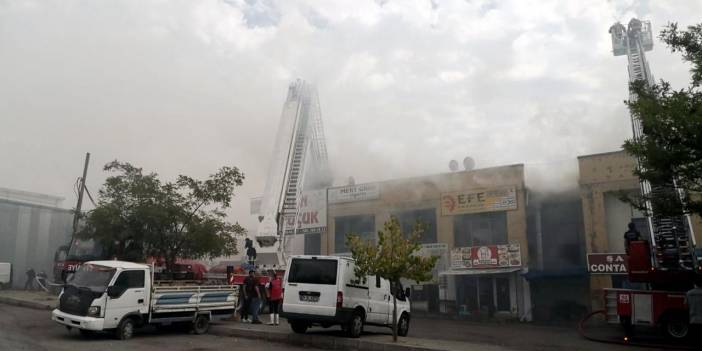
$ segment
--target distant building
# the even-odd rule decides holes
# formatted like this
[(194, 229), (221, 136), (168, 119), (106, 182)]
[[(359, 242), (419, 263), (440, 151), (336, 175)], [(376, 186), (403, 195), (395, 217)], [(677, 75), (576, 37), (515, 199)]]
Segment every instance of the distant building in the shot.
[(70, 239), (73, 215), (71, 211), (60, 207), (64, 198), (47, 195), (9, 189), (0, 188), (0, 244), (0, 261), (13, 263), (13, 287), (22, 287), (26, 279), (25, 271), (31, 267), (38, 273), (43, 271), (52, 278), (54, 255), (59, 247), (68, 243)]
[(529, 282), (522, 276), (529, 264), (529, 253), (527, 239), (526, 196), (523, 165), (506, 166), (371, 183), (329, 188), (327, 192), (327, 230), (321, 239), (321, 254), (350, 255), (345, 243), (346, 234), (352, 232), (377, 241), (377, 232), (392, 215), (398, 218), (404, 232), (410, 231), (416, 220), (420, 220), (428, 226), (422, 238), (424, 255), (442, 256), (435, 269), (433, 281), (421, 283), (407, 282), (412, 288), (412, 312), (470, 318), (499, 317), (531, 319), (531, 300)]

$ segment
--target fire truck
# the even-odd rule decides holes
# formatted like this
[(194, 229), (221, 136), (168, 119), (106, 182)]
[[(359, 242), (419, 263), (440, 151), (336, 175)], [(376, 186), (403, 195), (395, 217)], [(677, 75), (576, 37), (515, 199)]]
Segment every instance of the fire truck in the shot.
[[(640, 182), (640, 190), (645, 199), (675, 199), (680, 210), (678, 215), (662, 215), (651, 201), (646, 201), (645, 206), (650, 237), (629, 242), (628, 277), (630, 282), (641, 287), (637, 289), (604, 289), (606, 318), (609, 323), (621, 323), (628, 336), (632, 334), (635, 326), (660, 326), (667, 337), (676, 340), (681, 340), (690, 336), (689, 312), (686, 298), (686, 294), (702, 276), (702, 261), (696, 252), (693, 232), (689, 216), (682, 211), (682, 192), (676, 185), (675, 178), (654, 184), (644, 181)], [(644, 52), (652, 49), (653, 38), (650, 23), (632, 19), (626, 27), (618, 22), (610, 28), (614, 56), (626, 55), (628, 59), (628, 69), (630, 82), (643, 81), (650, 85), (654, 83)], [(636, 117), (632, 116), (634, 139), (645, 137), (641, 122)], [(633, 94), (630, 99), (637, 99)]]
[[(75, 238), (69, 245), (62, 246), (57, 249), (54, 258), (54, 281), (58, 283), (65, 282), (67, 275), (73, 273), (84, 263), (88, 261), (99, 260), (107, 260), (111, 259), (100, 244), (91, 239), (87, 240), (79, 239)], [(154, 264), (156, 271), (155, 273), (158, 280), (179, 280), (202, 281), (206, 280), (207, 267), (204, 263), (194, 260), (177, 258), (175, 265), (169, 270), (165, 270), (165, 260), (148, 257), (145, 263), (150, 264)]]

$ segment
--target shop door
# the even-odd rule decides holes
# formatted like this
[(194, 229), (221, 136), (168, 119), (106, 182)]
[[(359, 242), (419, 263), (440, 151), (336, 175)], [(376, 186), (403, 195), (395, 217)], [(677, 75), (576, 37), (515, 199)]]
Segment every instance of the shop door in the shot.
[(428, 311), (431, 313), (439, 313), (439, 286), (435, 284), (428, 284), (424, 286), (426, 299), (428, 304)]
[(477, 278), (468, 276), (457, 276), (456, 282), (457, 290), (457, 306), (458, 314), (463, 316), (475, 314), (478, 310), (477, 280)]
[(480, 277), (478, 283), (479, 299), (480, 309), (480, 313), (484, 315), (492, 316), (495, 310), (494, 299), (494, 292), (493, 281), (492, 277)]
[(511, 311), (510, 294), (510, 286), (508, 278), (496, 278), (495, 281), (496, 288), (497, 308), (498, 311)]

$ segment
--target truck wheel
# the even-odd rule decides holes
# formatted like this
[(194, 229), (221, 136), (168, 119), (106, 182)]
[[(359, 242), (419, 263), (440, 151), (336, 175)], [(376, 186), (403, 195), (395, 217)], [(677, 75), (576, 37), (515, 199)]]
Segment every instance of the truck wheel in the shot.
[(406, 337), (408, 335), (409, 327), (409, 318), (407, 314), (403, 313), (400, 318), (398, 322), (397, 329), (397, 334), (402, 337)]
[(290, 325), (292, 330), (296, 333), (300, 334), (304, 334), (308, 328), (308, 324), (304, 322), (296, 321), (290, 321)]
[(205, 315), (198, 315), (193, 323), (193, 332), (198, 335), (204, 334), (208, 332), (209, 326), (209, 318)]
[(352, 338), (359, 338), (363, 331), (363, 318), (360, 312), (354, 312), (349, 322), (348, 321), (347, 332), (348, 336)]
[(129, 318), (124, 318), (119, 324), (115, 331), (115, 337), (120, 340), (125, 340), (130, 339), (133, 335), (135, 327), (134, 319)]
[(687, 318), (681, 314), (673, 314), (666, 318), (663, 324), (663, 329), (667, 337), (673, 340), (683, 340), (689, 336), (690, 327)]

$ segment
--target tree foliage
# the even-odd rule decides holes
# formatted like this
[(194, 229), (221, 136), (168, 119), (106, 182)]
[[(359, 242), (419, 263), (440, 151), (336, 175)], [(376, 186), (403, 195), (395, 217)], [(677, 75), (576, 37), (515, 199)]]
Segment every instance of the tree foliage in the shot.
[(646, 200), (651, 201), (654, 208), (662, 215), (679, 215), (682, 211), (692, 213), (702, 214), (702, 198), (698, 197), (702, 190), (702, 92), (699, 87), (702, 82), (702, 24), (688, 27), (687, 31), (680, 31), (676, 23), (670, 23), (660, 34), (659, 38), (666, 43), (673, 52), (681, 52), (683, 60), (691, 64), (691, 86), (675, 91), (668, 82), (662, 80), (651, 87), (641, 80), (631, 84), (632, 98), (626, 102), (633, 116), (641, 122), (643, 133), (641, 138), (627, 140), (624, 145), (624, 149), (640, 161), (634, 173), (641, 179), (654, 184), (673, 187), (671, 181), (675, 179), (678, 187), (684, 191), (682, 209), (674, 191), (664, 192), (664, 196), (644, 197), (629, 201), (642, 208), (641, 204)]
[(102, 244), (108, 254), (122, 259), (142, 261), (148, 256), (165, 259), (167, 266), (171, 268), (177, 258), (209, 258), (236, 253), (237, 236), (244, 234), (245, 230), (237, 223), (229, 223), (223, 210), (230, 206), (235, 187), (242, 185), (244, 176), (236, 167), (224, 167), (204, 181), (181, 175), (174, 182), (162, 182), (156, 173), (147, 173), (128, 163), (114, 161), (105, 165), (104, 170), (116, 174), (108, 177), (99, 194), (97, 207), (87, 214), (85, 228), (78, 234), (82, 239), (91, 238)]
[(418, 221), (410, 234), (403, 235), (399, 221), (394, 216), (384, 224), (384, 229), (378, 232), (378, 244), (371, 240), (364, 240), (358, 235), (352, 233), (347, 235), (347, 245), (350, 249), (355, 262), (355, 272), (357, 277), (373, 276), (377, 275), (390, 281), (393, 291), (393, 339), (397, 341), (397, 312), (396, 299), (398, 294), (402, 294), (400, 287), (400, 280), (404, 278), (418, 282), (428, 281), (432, 279), (432, 270), (439, 257), (424, 257), (417, 255), (421, 248), (420, 239), (425, 227)]

